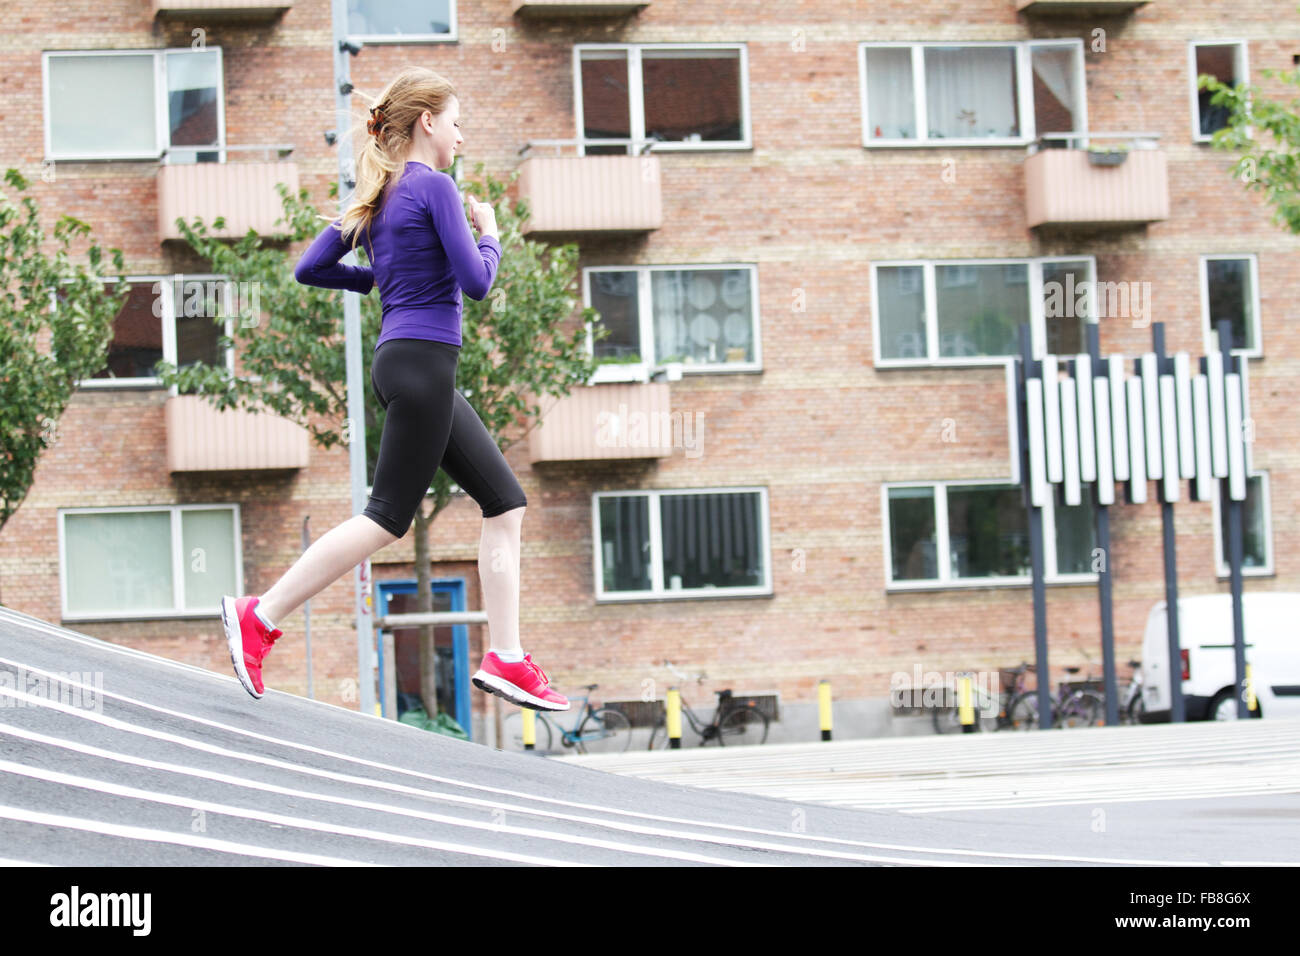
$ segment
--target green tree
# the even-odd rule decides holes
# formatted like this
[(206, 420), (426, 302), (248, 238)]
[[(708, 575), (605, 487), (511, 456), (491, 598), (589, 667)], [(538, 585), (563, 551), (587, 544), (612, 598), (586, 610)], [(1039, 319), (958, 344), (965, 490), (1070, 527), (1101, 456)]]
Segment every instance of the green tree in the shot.
[[(28, 493), (41, 452), (58, 440), (58, 423), (78, 383), (104, 369), (114, 321), (128, 293), (122, 252), (114, 247), (109, 252), (118, 282), (108, 286), (104, 251), (92, 238), (89, 224), (64, 213), (54, 224), (54, 253), (46, 252), (46, 238), (35, 199), (24, 195), (17, 206), (7, 193), (0, 189), (0, 530), (17, 510)], [(25, 192), (29, 184), (15, 168), (5, 172), (4, 182), (17, 193)], [(89, 242), (83, 253), (74, 250), (73, 243)]]
[[(1215, 147), (1236, 151), (1240, 154), (1231, 172), (1249, 189), (1262, 190), (1274, 210), (1274, 221), (1300, 235), (1300, 96), (1288, 100), (1267, 98), (1255, 84), (1228, 85), (1208, 74), (1198, 76), (1199, 89), (1211, 91), (1210, 105), (1227, 109), (1227, 125), (1212, 134), (1211, 141)], [(1300, 88), (1299, 68), (1288, 71), (1265, 69), (1260, 71), (1266, 79), (1277, 79), (1287, 86)]]
[[(462, 346), (458, 362), (457, 385), (504, 450), (525, 436), (541, 414), (537, 395), (561, 396), (589, 379), (595, 367), (586, 347), (588, 325), (598, 317), (593, 309), (583, 309), (577, 323), (577, 245), (549, 246), (523, 238), (522, 228), (528, 214), (526, 202), (505, 203), (508, 184), (495, 179), (478, 164), (474, 180), (461, 185), (496, 208), (503, 255), (492, 290), (484, 301), (464, 300)], [(234, 281), (255, 283), (260, 313), (235, 316), (233, 336), (220, 338), (221, 348), (236, 347), (244, 373), (233, 377), (225, 367), (196, 363), (181, 369), (162, 363), (158, 372), (164, 383), (206, 397), (215, 407), (270, 411), (308, 427), (314, 441), (324, 449), (349, 440), (341, 292), (299, 285), (292, 274), (296, 261), (252, 232), (234, 242), (211, 239), (201, 221), (177, 224), (191, 247), (211, 264), (212, 271)], [(429, 528), (452, 499), (452, 483), (440, 468), (414, 519), (414, 563), (417, 575), (417, 610), (432, 611), (429, 566)], [(298, 242), (316, 237), (323, 224), (302, 189), (296, 197), (280, 186), (288, 236)], [(363, 380), (368, 383), (372, 353), (380, 331), (381, 305), (377, 292), (361, 297)], [(385, 415), (367, 385), (365, 399), (368, 472), (372, 475)], [(424, 628), (420, 659), (427, 712), (437, 715), (432, 626)], [(308, 422), (310, 414), (339, 424), (338, 428)]]

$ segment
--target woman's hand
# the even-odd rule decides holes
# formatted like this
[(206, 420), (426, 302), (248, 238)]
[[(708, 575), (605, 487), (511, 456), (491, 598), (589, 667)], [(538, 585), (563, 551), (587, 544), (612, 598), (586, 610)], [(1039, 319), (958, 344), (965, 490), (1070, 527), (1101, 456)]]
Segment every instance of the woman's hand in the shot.
[(472, 194), (468, 194), (467, 199), (469, 203), (471, 220), (475, 228), (484, 236), (491, 236), (498, 239), (498, 229), (493, 206), (489, 203), (476, 201)]

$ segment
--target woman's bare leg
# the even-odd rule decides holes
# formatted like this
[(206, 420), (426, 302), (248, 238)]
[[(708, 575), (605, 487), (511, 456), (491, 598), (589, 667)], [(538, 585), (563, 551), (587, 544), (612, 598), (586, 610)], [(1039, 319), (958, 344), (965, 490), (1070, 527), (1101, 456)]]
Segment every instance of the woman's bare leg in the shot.
[(520, 507), (483, 521), (479, 557), (479, 571), (486, 611), (489, 621), (489, 648), (497, 650), (519, 650), (520, 537), (522, 520), (526, 508)]
[(270, 589), (261, 595), (258, 607), (265, 616), (278, 625), (279, 621), (365, 559), (383, 547), (399, 539), (365, 515), (356, 515), (321, 536)]

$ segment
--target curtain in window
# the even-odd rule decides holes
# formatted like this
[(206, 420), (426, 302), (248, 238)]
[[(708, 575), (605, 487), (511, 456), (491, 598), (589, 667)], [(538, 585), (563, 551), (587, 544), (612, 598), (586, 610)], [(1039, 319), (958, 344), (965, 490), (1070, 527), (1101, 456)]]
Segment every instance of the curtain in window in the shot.
[(54, 56), (48, 57), (51, 149), (57, 154), (96, 155), (118, 154), (157, 155), (158, 135), (155, 115), (154, 54), (150, 52), (138, 55)]
[(924, 49), (929, 136), (949, 138), (1012, 137), (1019, 135), (1016, 86), (1015, 50), (1008, 47), (933, 47)]
[(915, 106), (912, 67), (912, 52), (909, 47), (897, 48), (867, 48), (866, 53), (866, 83), (867, 87), (869, 138), (915, 138)]
[(65, 516), (65, 537), (68, 611), (73, 612), (161, 611), (174, 609), (170, 512), (164, 511), (137, 513), (70, 514)]

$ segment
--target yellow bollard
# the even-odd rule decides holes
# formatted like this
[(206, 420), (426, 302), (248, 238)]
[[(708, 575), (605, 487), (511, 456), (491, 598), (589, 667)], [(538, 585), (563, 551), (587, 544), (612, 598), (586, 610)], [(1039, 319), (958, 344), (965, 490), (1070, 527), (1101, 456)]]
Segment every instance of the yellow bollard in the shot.
[(1245, 668), (1246, 682), (1246, 701), (1248, 710), (1253, 714), (1256, 710), (1257, 706), (1257, 702), (1254, 691), (1253, 686), (1252, 668), (1251, 664), (1247, 663)]
[(528, 708), (521, 708), (522, 730), (525, 751), (531, 751), (535, 749), (535, 711)]
[(675, 688), (668, 688), (666, 704), (667, 708), (666, 721), (670, 749), (680, 749), (681, 743), (681, 709), (680, 692)]
[(975, 732), (974, 718), (974, 710), (971, 699), (971, 679), (969, 675), (963, 675), (958, 678), (958, 699), (959, 717), (963, 733)]
[(828, 741), (832, 739), (832, 722), (831, 689), (829, 680), (821, 680), (818, 687), (819, 709), (821, 736), (822, 741)]

